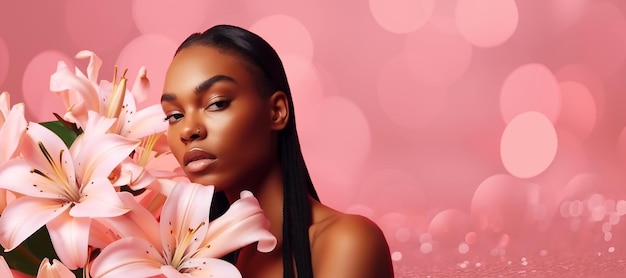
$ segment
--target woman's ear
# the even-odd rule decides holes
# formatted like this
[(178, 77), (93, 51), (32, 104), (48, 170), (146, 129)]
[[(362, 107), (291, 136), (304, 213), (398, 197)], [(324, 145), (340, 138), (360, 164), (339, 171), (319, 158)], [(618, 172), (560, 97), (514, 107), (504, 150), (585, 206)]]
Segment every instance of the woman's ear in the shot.
[(269, 99), (271, 122), (271, 126), (273, 130), (282, 130), (287, 124), (289, 120), (289, 102), (287, 97), (285, 93), (281, 91), (276, 91), (271, 95)]

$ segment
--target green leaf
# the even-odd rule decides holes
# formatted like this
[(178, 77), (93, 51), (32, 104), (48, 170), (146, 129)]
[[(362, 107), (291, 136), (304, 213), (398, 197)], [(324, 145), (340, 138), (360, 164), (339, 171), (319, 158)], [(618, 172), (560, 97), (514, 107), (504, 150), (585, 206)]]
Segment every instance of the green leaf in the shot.
[(72, 142), (75, 140), (78, 135), (79, 130), (73, 130), (64, 125), (62, 122), (58, 121), (51, 121), (49, 122), (42, 122), (41, 124), (52, 131), (60, 137), (68, 147), (71, 146)]

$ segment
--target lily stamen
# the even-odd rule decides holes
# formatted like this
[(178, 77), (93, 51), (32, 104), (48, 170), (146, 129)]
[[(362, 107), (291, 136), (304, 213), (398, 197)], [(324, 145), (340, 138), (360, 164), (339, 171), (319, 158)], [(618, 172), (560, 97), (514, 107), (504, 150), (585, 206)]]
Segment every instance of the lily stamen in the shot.
[[(78, 200), (80, 197), (78, 192), (74, 186), (72, 186), (71, 182), (65, 174), (63, 170), (62, 166), (57, 165), (48, 151), (41, 141), (37, 143), (41, 151), (48, 162), (51, 166), (53, 170), (55, 175), (60, 181), (62, 185), (66, 188), (66, 192), (71, 196), (73, 200)], [(40, 171), (34, 168), (32, 171), (45, 177), (51, 180), (55, 180)], [(59, 156), (60, 161), (62, 161), (63, 153), (64, 155), (64, 150), (61, 150)]]
[(158, 139), (161, 135), (163, 133), (157, 133), (149, 135), (146, 139), (145, 139), (141, 142), (144, 148), (141, 152), (141, 154), (138, 160), (138, 165), (142, 166), (146, 166), (150, 158), (150, 155)]
[(206, 224), (205, 222), (202, 222), (194, 229), (189, 228), (187, 234), (181, 242), (177, 244), (175, 253), (172, 259), (172, 261), (171, 265), (178, 269), (180, 265), (184, 258), (184, 253), (193, 240), (195, 235), (200, 228)]

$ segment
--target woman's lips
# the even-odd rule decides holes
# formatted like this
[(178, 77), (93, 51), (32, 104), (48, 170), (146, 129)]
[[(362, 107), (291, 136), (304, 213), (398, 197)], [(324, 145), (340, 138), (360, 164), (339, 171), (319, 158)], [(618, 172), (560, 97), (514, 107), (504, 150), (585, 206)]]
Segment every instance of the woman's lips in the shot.
[(216, 161), (216, 157), (200, 149), (194, 148), (189, 151), (184, 155), (183, 159), (183, 163), (185, 168), (188, 173), (195, 173), (203, 171), (207, 169), (212, 163)]

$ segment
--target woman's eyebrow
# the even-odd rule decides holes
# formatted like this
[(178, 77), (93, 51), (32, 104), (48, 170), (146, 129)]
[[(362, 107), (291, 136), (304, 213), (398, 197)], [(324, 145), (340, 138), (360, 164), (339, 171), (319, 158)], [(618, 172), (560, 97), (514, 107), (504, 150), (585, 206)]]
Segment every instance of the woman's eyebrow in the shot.
[[(235, 79), (229, 76), (225, 75), (216, 75), (212, 77), (205, 80), (193, 89), (195, 94), (201, 94), (205, 92), (211, 88), (216, 82), (226, 81), (230, 82), (237, 83)], [(161, 98), (161, 102), (172, 102), (176, 100), (176, 95), (172, 93), (168, 92), (162, 94)]]
[(237, 83), (235, 79), (229, 76), (225, 75), (216, 75), (212, 77), (208, 79), (207, 79), (201, 83), (194, 89), (194, 93), (197, 94), (201, 94), (205, 92), (211, 88), (215, 83), (222, 81), (227, 81), (235, 83)]
[(166, 102), (172, 102), (176, 100), (176, 96), (172, 93), (163, 93), (161, 97), (161, 103)]

